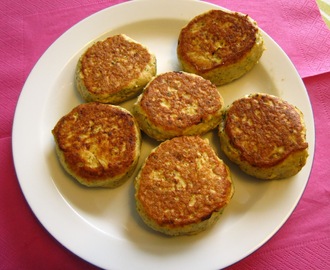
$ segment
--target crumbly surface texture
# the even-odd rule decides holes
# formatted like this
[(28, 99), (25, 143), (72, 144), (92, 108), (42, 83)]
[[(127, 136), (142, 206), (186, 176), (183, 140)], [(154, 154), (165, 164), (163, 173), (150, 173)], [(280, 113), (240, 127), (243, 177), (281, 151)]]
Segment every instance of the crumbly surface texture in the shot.
[(149, 155), (135, 180), (136, 199), (137, 209), (144, 222), (153, 229), (168, 235), (186, 235), (195, 234), (208, 228), (216, 222), (224, 209), (230, 201), (234, 191), (229, 169), (218, 157), (207, 141), (197, 136), (184, 136), (171, 139), (162, 143)]
[(181, 31), (179, 37), (177, 51), (178, 58), (182, 65), (183, 70), (200, 75), (218, 85), (222, 85), (230, 82), (242, 76), (254, 67), (264, 51), (263, 40), (261, 33), (256, 22), (246, 15), (236, 12), (217, 10), (212, 10), (194, 17)]
[(144, 87), (156, 73), (156, 58), (146, 47), (125, 35), (121, 34), (110, 37), (102, 41), (98, 41), (88, 48), (84, 54), (80, 58), (77, 65), (76, 74), (76, 85), (79, 92), (85, 100), (89, 102), (94, 101), (105, 103), (117, 104), (127, 100), (138, 95)]
[(222, 118), (223, 107), (224, 103), (222, 98), (215, 85), (201, 77), (196, 75), (183, 72), (168, 72), (156, 76), (146, 87), (133, 107), (133, 113), (137, 120), (142, 130), (151, 137), (160, 141), (183, 135), (201, 135), (212, 129), (217, 127)]
[(220, 125), (219, 132), (221, 147), (224, 152), (229, 158), (240, 166), (242, 170), (251, 175), (263, 179), (278, 179), (292, 176), (299, 172), (306, 162), (308, 155), (308, 144), (306, 141), (306, 131), (302, 113), (299, 109), (278, 97), (261, 93), (253, 94), (235, 101), (227, 110), (225, 114), (225, 121)]
[(108, 187), (113, 188), (118, 186), (125, 182), (127, 178), (134, 170), (139, 159), (141, 142), (140, 131), (134, 118), (128, 111), (120, 107), (113, 105), (97, 103), (86, 103), (78, 106), (59, 120), (52, 131), (56, 144), (56, 149), (59, 159), (65, 170), (83, 185), (91, 187)]

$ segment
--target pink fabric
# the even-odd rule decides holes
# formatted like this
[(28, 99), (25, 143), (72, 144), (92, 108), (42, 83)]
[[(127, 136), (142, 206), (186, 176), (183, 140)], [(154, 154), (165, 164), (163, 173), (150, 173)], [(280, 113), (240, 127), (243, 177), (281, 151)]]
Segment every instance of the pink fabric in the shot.
[(242, 12), (249, 15), (257, 21), (259, 26), (277, 42), (288, 55), (302, 77), (317, 75), (323, 73), (329, 72), (330, 68), (330, 33), (321, 17), (320, 13), (317, 7), (316, 1), (312, 0), (287, 0), (265, 1), (261, 4), (258, 0), (249, 1), (225, 0), (221, 1), (217, 0), (209, 0), (208, 2), (216, 4), (233, 10)]
[[(260, 27), (270, 35), (284, 50), (294, 63), (306, 86), (313, 106), (316, 129), (316, 147), (314, 163), (309, 182), (305, 192), (296, 209), (281, 229), (263, 246), (246, 258), (227, 269), (330, 269), (330, 184), (328, 179), (330, 175), (328, 152), (330, 145), (330, 99), (329, 95), (330, 81), (330, 31), (326, 28), (314, 0), (267, 0), (263, 1), (253, 0), (248, 1), (234, 0), (209, 0), (207, 1), (230, 9), (247, 13), (257, 21)], [(30, 209), (21, 191), (15, 174), (11, 146), (11, 131), (15, 107), (24, 82), (35, 63), (46, 49), (64, 32), (80, 20), (97, 11), (124, 1), (81, 0), (54, 1), (50, 0), (6, 1), (1, 0), (0, 21), (0, 151), (1, 176), (0, 203), (0, 269), (96, 269), (96, 267), (77, 257), (58, 243), (40, 224)]]

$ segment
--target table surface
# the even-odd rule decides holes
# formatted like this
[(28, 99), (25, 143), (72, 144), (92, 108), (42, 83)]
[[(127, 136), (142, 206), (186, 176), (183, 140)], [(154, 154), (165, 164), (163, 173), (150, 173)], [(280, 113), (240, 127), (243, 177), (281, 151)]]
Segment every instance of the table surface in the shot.
[[(263, 1), (253, 0), (248, 1), (232, 0), (209, 0), (208, 2), (248, 14), (258, 22), (259, 26), (279, 44), (295, 65), (308, 91), (315, 118), (316, 144), (313, 167), (307, 187), (299, 203), (285, 224), (268, 242), (253, 253), (227, 269), (330, 269), (330, 181), (330, 164), (327, 154), (330, 144), (328, 137), (330, 130), (330, 31), (322, 19), (316, 2), (312, 0), (267, 0)], [(98, 269), (67, 250), (50, 235), (37, 220), (22, 194), (15, 172), (12, 154), (12, 127), (15, 109), (23, 85), (34, 65), (50, 45), (65, 31), (84, 18), (100, 10), (125, 1), (86, 0), (78, 1), (73, 0), (61, 1), (44, 0), (10, 1), (1, 0), (0, 21), (0, 51), (1, 55), (0, 68), (0, 160), (1, 167), (0, 212), (0, 269)]]

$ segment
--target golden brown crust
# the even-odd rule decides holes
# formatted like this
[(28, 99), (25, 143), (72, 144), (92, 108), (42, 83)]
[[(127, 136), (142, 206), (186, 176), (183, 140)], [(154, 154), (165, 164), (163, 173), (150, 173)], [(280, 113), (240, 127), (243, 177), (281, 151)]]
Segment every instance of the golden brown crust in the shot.
[[(236, 62), (249, 52), (254, 45), (256, 38), (256, 33), (257, 29), (255, 27), (251, 27), (251, 23), (246, 16), (242, 16), (237, 13), (230, 13), (219, 10), (211, 10), (210, 12), (196, 17), (182, 30), (180, 37), (180, 43), (178, 49), (180, 51), (181, 57), (190, 63), (199, 72), (205, 72), (220, 65), (228, 65)], [(198, 58), (193, 57), (194, 54), (198, 55), (205, 54), (210, 61), (198, 61)]]
[(142, 130), (152, 137), (158, 140), (162, 140), (183, 135), (199, 135), (204, 133), (217, 126), (221, 119), (223, 107), (223, 100), (215, 85), (199, 76), (183, 72), (167, 72), (157, 76), (147, 85), (135, 106), (133, 113), (136, 116)]
[(118, 103), (126, 100), (137, 94), (143, 88), (156, 72), (156, 59), (144, 46), (122, 34), (109, 37), (102, 41), (97, 42), (87, 49), (80, 59), (78, 64), (76, 77), (78, 90), (87, 101), (96, 101), (106, 103)]
[(122, 108), (112, 105), (96, 103), (88, 103), (77, 106), (69, 113), (61, 118), (56, 125), (52, 132), (54, 136), (61, 162), (71, 175), (72, 175), (81, 183), (88, 186), (111, 186), (112, 181), (116, 182), (132, 170), (136, 165), (140, 150), (140, 135), (135, 120), (131, 114)]
[(218, 85), (227, 83), (241, 76), (253, 67), (260, 57), (263, 51), (263, 42), (258, 28), (255, 22), (246, 15), (236, 12), (217, 10), (212, 10), (197, 16), (190, 21), (181, 31), (178, 41), (177, 53), (184, 70), (190, 72), (200, 75)]
[(247, 173), (262, 179), (276, 179), (289, 177), (299, 172), (304, 165), (308, 155), (307, 149), (309, 144), (306, 141), (306, 132), (302, 114), (296, 107), (278, 97), (266, 94), (257, 93), (237, 100), (231, 104), (225, 114), (225, 121), (220, 127), (219, 131), (221, 147), (230, 159), (236, 163)]
[(183, 136), (168, 140), (162, 143), (149, 155), (136, 180), (136, 198), (141, 209), (137, 209), (142, 212), (142, 216), (156, 225), (155, 229), (171, 235), (196, 233), (207, 228), (197, 226), (202, 222), (211, 218), (212, 214), (222, 212), (223, 208), (228, 204), (233, 193), (233, 188), (228, 167), (219, 159), (207, 141), (197, 136)]
[(246, 160), (252, 165), (262, 167), (273, 166), (280, 162), (293, 152), (302, 150), (308, 147), (305, 137), (304, 126), (301, 121), (301, 117), (294, 106), (283, 100), (277, 97), (268, 95), (257, 94), (235, 101), (227, 112), (226, 124), (225, 129), (233, 146), (240, 150), (242, 159)]

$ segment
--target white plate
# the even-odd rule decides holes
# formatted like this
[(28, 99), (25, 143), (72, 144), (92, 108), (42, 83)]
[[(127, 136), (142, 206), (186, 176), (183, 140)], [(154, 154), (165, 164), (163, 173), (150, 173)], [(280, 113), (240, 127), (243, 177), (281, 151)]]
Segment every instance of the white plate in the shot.
[[(158, 62), (158, 73), (180, 69), (176, 56), (177, 37), (182, 26), (194, 16), (212, 8), (220, 8), (207, 3), (196, 1), (162, 1), (147, 0), (129, 2), (106, 9), (91, 16), (77, 24), (59, 38), (46, 52), (37, 63), (27, 80), (18, 102), (13, 129), (13, 154), (18, 177), (23, 192), (30, 206), (39, 220), (52, 235), (67, 248), (82, 258), (102, 268), (119, 269), (212, 269), (225, 267), (245, 257), (266, 242), (285, 222), (296, 206), (306, 186), (311, 168), (314, 149), (314, 125), (311, 107), (306, 90), (296, 70), (286, 55), (270, 37), (264, 33), (265, 44), (267, 48), (258, 65), (244, 77), (226, 86), (219, 88), (227, 104), (247, 93), (265, 92), (277, 95), (297, 106), (304, 112), (307, 128), (310, 156), (306, 165), (300, 173), (294, 177), (280, 181), (260, 182), (242, 173), (221, 154), (215, 132), (207, 135), (220, 156), (230, 165), (237, 192), (217, 224), (208, 230), (195, 236), (171, 238), (163, 236), (148, 229), (139, 218), (135, 210), (132, 180), (114, 190), (84, 188), (71, 179), (63, 170), (56, 158), (51, 130), (60, 117), (82, 102), (74, 87), (73, 79), (76, 62), (81, 54), (92, 41), (118, 33), (124, 33), (146, 45), (156, 54)], [(149, 152), (157, 144), (145, 137), (140, 164)], [(128, 108), (132, 105), (131, 101), (123, 105)]]

